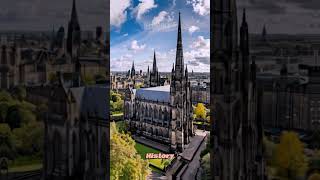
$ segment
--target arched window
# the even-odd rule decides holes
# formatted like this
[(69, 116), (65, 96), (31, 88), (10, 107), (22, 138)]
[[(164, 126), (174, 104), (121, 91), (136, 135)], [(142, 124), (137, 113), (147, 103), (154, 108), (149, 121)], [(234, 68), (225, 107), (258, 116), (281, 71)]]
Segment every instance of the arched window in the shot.
[(146, 111), (145, 116), (148, 117), (149, 117), (149, 108), (150, 107), (146, 106)]
[(153, 115), (154, 119), (158, 119), (157, 114), (157, 107), (155, 105), (154, 110), (154, 114)]
[(77, 166), (78, 159), (77, 150), (79, 150), (79, 148), (77, 146), (77, 138), (75, 132), (74, 132), (72, 136), (72, 146), (73, 162), (73, 171), (75, 174), (75, 170)]
[(168, 112), (167, 108), (165, 108), (164, 115), (164, 121), (168, 121)]
[(153, 129), (154, 128), (150, 127), (150, 134), (153, 135)]
[(162, 112), (161, 108), (161, 106), (158, 110), (158, 115), (157, 115), (159, 120), (162, 120), (162, 114), (161, 110)]
[(62, 140), (61, 136), (58, 131), (55, 131), (53, 139), (53, 156), (52, 160), (53, 160), (52, 162), (53, 164), (52, 168), (53, 172), (56, 168), (60, 168), (60, 166), (62, 162), (62, 148), (61, 143), (62, 145)]
[(13, 49), (10, 53), (10, 63), (13, 67), (14, 66), (16, 62), (15, 55), (15, 49)]
[(107, 139), (107, 135), (105, 132), (102, 137), (101, 150), (101, 156), (102, 156), (101, 158), (102, 168), (107, 168), (108, 160), (107, 162), (108, 158), (107, 160), (108, 152), (107, 147), (109, 146), (108, 137)]
[(1, 64), (7, 64), (7, 55), (6, 52), (7, 54), (6, 47), (5, 45), (4, 45), (2, 46), (1, 59)]

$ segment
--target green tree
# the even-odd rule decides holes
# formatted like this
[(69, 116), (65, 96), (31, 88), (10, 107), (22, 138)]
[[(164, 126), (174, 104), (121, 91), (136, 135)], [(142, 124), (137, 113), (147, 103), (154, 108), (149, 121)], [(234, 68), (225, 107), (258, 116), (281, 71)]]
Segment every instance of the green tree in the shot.
[(6, 123), (4, 122), (6, 122), (7, 112), (9, 108), (9, 106), (8, 102), (1, 102), (0, 105), (0, 122)]
[(112, 122), (110, 128), (111, 137), (110, 142), (110, 174), (111, 180), (129, 180), (134, 179), (145, 180), (149, 173), (150, 173), (148, 161), (142, 159), (137, 153), (134, 140), (128, 135), (118, 131), (114, 122)]
[(303, 176), (307, 168), (307, 161), (306, 157), (304, 153), (304, 145), (299, 139), (297, 134), (293, 132), (289, 132), (285, 131), (286, 132), (283, 132), (280, 138), (280, 142), (276, 147), (274, 155), (274, 158), (276, 166), (277, 166), (279, 175), (286, 178), (291, 179), (296, 177)]
[(3, 90), (1, 90), (0, 93), (0, 102), (11, 102), (13, 100), (11, 96), (7, 91)]
[(319, 173), (315, 173), (311, 175), (308, 179), (309, 180), (320, 180), (320, 174)]
[(196, 118), (205, 119), (206, 119), (207, 111), (206, 113), (206, 108), (203, 103), (198, 103), (195, 109), (194, 108), (194, 113), (196, 116)]
[(20, 101), (22, 101), (26, 99), (27, 93), (25, 87), (21, 86), (16, 86), (18, 87), (13, 88), (12, 92), (12, 96)]
[(201, 160), (201, 167), (203, 168), (204, 172), (202, 175), (202, 178), (200, 179), (206, 180), (210, 180), (211, 178), (210, 160), (210, 153), (207, 153), (206, 156), (205, 154)]
[(28, 123), (21, 126), (23, 127), (14, 129), (13, 132), (14, 142), (18, 152), (22, 155), (33, 155), (37, 154), (41, 155), (43, 151), (42, 147), (43, 143), (43, 139), (44, 129), (43, 123), (35, 121), (32, 121)]
[(12, 134), (10, 127), (6, 124), (2, 124), (4, 123), (0, 124), (0, 157), (6, 157), (10, 159), (13, 159), (15, 155), (15, 151), (13, 139)]
[(120, 101), (122, 99), (120, 94), (113, 92), (111, 94), (111, 100), (114, 102)]
[(114, 109), (116, 112), (123, 112), (124, 101), (122, 100), (118, 101), (113, 103)]
[(84, 75), (83, 77), (82, 75), (82, 80), (85, 85), (92, 85), (96, 84), (96, 82), (94, 76), (90, 75)]
[(102, 73), (99, 73), (94, 76), (95, 81), (105, 81), (106, 79), (106, 75)]

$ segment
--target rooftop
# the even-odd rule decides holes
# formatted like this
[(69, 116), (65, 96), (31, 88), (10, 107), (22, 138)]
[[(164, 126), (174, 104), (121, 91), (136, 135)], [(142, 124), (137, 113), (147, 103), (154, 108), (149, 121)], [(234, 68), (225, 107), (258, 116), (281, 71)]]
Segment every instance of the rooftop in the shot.
[(136, 92), (136, 97), (139, 99), (144, 99), (153, 101), (164, 102), (170, 102), (170, 85), (166, 85), (168, 86), (160, 86), (156, 87), (146, 88), (137, 89)]

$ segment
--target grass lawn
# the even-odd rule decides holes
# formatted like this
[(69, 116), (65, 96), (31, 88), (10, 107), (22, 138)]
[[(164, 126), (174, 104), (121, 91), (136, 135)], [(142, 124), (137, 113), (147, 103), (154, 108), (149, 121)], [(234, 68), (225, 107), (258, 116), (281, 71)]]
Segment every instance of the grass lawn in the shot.
[(123, 116), (125, 114), (122, 112), (112, 112), (111, 116), (116, 117)]
[[(138, 153), (139, 154), (140, 154), (142, 159), (146, 159), (145, 157), (147, 153), (161, 153), (161, 151), (149, 147), (139, 143), (136, 143), (135, 147)], [(164, 168), (168, 165), (166, 165), (166, 161), (170, 162), (168, 163), (167, 164), (171, 164), (169, 163), (173, 160), (165, 159), (148, 159), (149, 163), (154, 166), (162, 170), (164, 170)], [(155, 170), (155, 168), (152, 168), (152, 165), (151, 168), (153, 170)]]
[(9, 167), (9, 171), (10, 173), (23, 172), (38, 170), (42, 168), (42, 163), (38, 163), (40, 164), (34, 164), (28, 165), (18, 166), (10, 168)]
[(14, 160), (14, 161), (9, 164), (9, 172), (23, 172), (37, 170), (42, 168), (42, 160), (36, 157), (19, 157)]
[(193, 122), (193, 124), (198, 125), (210, 125), (210, 124), (206, 122), (202, 122), (197, 121)]

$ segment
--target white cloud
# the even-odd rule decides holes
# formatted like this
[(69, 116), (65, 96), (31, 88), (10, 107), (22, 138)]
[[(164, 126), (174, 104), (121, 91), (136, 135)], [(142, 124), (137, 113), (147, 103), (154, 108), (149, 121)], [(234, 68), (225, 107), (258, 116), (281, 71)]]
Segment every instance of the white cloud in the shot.
[(169, 15), (168, 12), (165, 11), (161, 11), (158, 15), (154, 17), (152, 21), (152, 25), (157, 25), (164, 21), (165, 21), (166, 17), (170, 17), (169, 18), (171, 17), (167, 15)]
[(191, 26), (188, 30), (190, 34), (192, 34), (197, 31), (201, 29), (200, 28), (196, 26)]
[(127, 37), (128, 35), (128, 33), (126, 33), (122, 35), (124, 36), (122, 37)]
[(137, 19), (140, 20), (143, 15), (148, 12), (152, 9), (157, 7), (157, 6), (154, 1), (155, 0), (140, 0), (139, 4), (138, 5), (135, 9), (136, 15), (137, 15)]
[(119, 58), (115, 58), (111, 59), (110, 65), (110, 69), (113, 71), (127, 71), (131, 68), (133, 60), (133, 56), (130, 54), (126, 54), (124, 55)]
[(176, 28), (177, 24), (178, 23), (174, 22), (173, 13), (169, 13), (166, 11), (162, 11), (156, 16), (155, 16), (151, 22), (151, 24), (145, 24), (145, 28), (146, 30), (150, 30), (156, 32), (166, 32), (172, 30)]
[(191, 4), (193, 8), (193, 11), (198, 14), (202, 16), (205, 16), (210, 14), (210, 0), (187, 0), (187, 4)]
[(110, 7), (110, 22), (111, 26), (119, 27), (126, 21), (127, 17), (127, 11), (126, 11), (131, 5), (131, 0), (111, 0)]
[[(197, 38), (190, 46), (191, 49), (184, 54), (184, 56), (188, 65), (188, 69), (196, 71), (200, 70), (201, 71), (206, 72), (210, 71), (210, 39), (207, 39), (202, 36), (198, 36)], [(190, 69), (189, 67), (190, 65)]]
[(209, 51), (210, 47), (210, 39), (206, 39), (202, 36), (198, 36), (196, 41), (195, 41), (191, 44), (190, 48), (197, 49), (208, 49)]
[(129, 50), (137, 51), (144, 50), (146, 48), (146, 44), (143, 44), (139, 45), (137, 40), (133, 40), (131, 43), (131, 47), (130, 45)]

